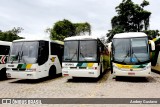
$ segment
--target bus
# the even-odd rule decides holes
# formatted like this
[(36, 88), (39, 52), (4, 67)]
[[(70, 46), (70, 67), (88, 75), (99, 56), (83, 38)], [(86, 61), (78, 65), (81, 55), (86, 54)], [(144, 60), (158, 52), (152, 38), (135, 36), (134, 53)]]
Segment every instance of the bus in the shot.
[(62, 66), (62, 74), (63, 76), (78, 77), (86, 77), (97, 78), (110, 66), (109, 57), (109, 53), (107, 49), (103, 43), (96, 37), (92, 36), (72, 36), (74, 37), (69, 37), (64, 39), (64, 52)]
[(52, 78), (53, 77), (57, 74), (63, 73), (62, 72), (62, 59), (64, 47), (64, 43), (60, 41), (42, 40), (32, 40), (22, 39), (20, 40), (15, 40), (13, 41), (11, 49), (6, 67), (7, 69), (6, 74), (8, 78), (28, 79), (37, 79), (49, 76), (50, 77)]
[(6, 64), (9, 52), (10, 48), (12, 43), (10, 42), (4, 41), (0, 41), (0, 74), (1, 78), (6, 78)]
[[(153, 41), (149, 40), (151, 41), (148, 40), (148, 36), (144, 33), (140, 32), (130, 32), (126, 33), (120, 33), (113, 36), (111, 49), (111, 73), (113, 73), (114, 77), (118, 78), (120, 76), (128, 76), (133, 77), (131, 76), (138, 77), (146, 77), (150, 76), (151, 72), (151, 68), (150, 51), (150, 47), (151, 49), (151, 50), (155, 50), (155, 46)], [(151, 46), (149, 46), (149, 42), (150, 42)]]

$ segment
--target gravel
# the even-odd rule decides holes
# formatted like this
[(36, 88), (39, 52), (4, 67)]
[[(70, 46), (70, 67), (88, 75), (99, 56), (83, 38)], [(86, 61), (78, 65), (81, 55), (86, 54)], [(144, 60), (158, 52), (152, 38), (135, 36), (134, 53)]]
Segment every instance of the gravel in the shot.
[[(110, 73), (111, 72), (106, 72), (103, 76), (103, 77), (98, 80), (85, 78), (79, 78), (73, 79), (70, 77), (65, 77), (57, 76), (56, 78), (52, 79), (45, 78), (37, 80), (24, 80), (14, 79), (0, 80), (0, 98), (160, 98), (160, 94), (159, 90), (160, 86), (160, 75), (152, 72), (151, 77), (145, 78), (120, 78), (117, 82)], [(103, 105), (105, 104), (100, 105), (96, 104), (97, 105), (82, 104), (81, 105), (77, 105), (75, 106), (84, 107), (90, 107), (95, 106), (99, 107), (102, 106), (107, 107), (105, 106), (114, 107), (125, 107), (123, 106), (129, 107), (127, 106), (134, 107), (141, 107), (146, 106), (144, 107), (152, 106), (150, 105), (139, 105), (141, 104), (135, 105), (126, 105), (122, 104), (110, 105), (111, 104)], [(28, 107), (33, 106), (33, 107), (38, 105), (0, 105), (5, 107), (10, 106), (16, 106), (14, 107), (21, 106)], [(65, 104), (67, 105), (53, 105), (56, 106), (60, 106), (58, 107), (64, 106), (71, 107), (76, 105), (69, 104)], [(40, 105), (43, 106), (54, 106), (52, 105)], [(153, 107), (159, 105), (152, 105)]]

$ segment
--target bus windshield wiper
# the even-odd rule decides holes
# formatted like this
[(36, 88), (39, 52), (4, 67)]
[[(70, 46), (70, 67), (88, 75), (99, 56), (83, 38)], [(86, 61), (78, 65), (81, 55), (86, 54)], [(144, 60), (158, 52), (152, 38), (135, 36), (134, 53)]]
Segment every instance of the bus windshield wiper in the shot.
[(80, 54), (83, 58), (86, 62), (87, 61), (82, 53), (80, 51)]
[[(23, 50), (21, 53), (20, 60), (22, 60), (23, 54)], [(25, 59), (24, 62), (25, 64)]]
[(18, 57), (17, 55), (18, 59), (18, 63), (19, 63), (21, 59), (20, 56), (20, 52), (18, 52)]
[(141, 62), (135, 54), (133, 51), (132, 53), (135, 57), (139, 63)]
[(128, 50), (127, 54), (122, 62), (123, 63), (124, 63), (126, 59), (129, 55), (129, 51)]
[(14, 58), (13, 56), (12, 59), (11, 63), (13, 63), (13, 61), (18, 59), (19, 57), (19, 51), (16, 56), (15, 54)]
[(72, 57), (71, 56), (70, 61), (72, 61), (72, 60), (75, 56), (77, 54), (77, 50)]

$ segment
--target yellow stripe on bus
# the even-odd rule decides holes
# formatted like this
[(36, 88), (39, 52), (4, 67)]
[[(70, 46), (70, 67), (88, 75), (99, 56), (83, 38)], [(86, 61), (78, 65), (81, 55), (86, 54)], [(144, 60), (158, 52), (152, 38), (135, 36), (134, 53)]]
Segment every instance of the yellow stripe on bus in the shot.
[(27, 64), (26, 69), (30, 69), (32, 65), (33, 64)]
[(89, 63), (88, 62), (87, 67), (93, 67), (94, 63)]
[(132, 65), (128, 65), (116, 64), (118, 68), (126, 68), (127, 69), (132, 68)]

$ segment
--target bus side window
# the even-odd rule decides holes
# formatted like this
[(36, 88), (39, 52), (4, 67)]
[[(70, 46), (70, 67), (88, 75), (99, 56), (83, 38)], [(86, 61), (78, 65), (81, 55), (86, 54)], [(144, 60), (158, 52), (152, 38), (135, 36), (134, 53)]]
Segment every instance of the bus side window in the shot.
[(46, 62), (47, 62), (49, 54), (49, 43), (46, 41), (40, 41), (39, 46), (39, 50), (38, 54), (39, 52), (38, 59), (38, 64), (41, 65), (45, 63)]
[(53, 43), (51, 43), (51, 55), (57, 55), (60, 62), (61, 64), (62, 62), (62, 58), (64, 49), (62, 45)]
[(5, 48), (4, 55), (8, 55), (9, 54), (10, 46), (5, 46)]
[(9, 54), (10, 46), (6, 46), (0, 45), (0, 49), (3, 51), (0, 51), (0, 55), (8, 55)]

